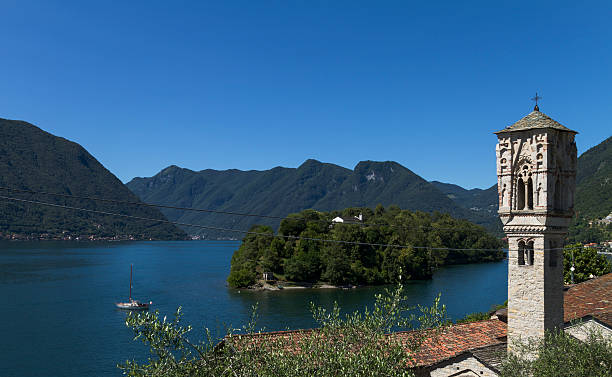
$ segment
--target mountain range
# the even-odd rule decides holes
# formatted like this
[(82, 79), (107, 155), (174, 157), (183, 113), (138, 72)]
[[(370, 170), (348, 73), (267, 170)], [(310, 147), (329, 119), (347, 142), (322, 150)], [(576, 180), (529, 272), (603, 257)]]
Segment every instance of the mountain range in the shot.
[[(497, 186), (467, 190), (457, 185), (435, 181), (429, 182), (396, 162), (361, 161), (352, 169), (308, 159), (298, 168), (277, 167), (265, 171), (211, 170), (194, 171), (173, 165), (148, 178), (136, 178), (124, 185), (81, 146), (63, 138), (52, 135), (27, 122), (0, 118), (0, 197), (0, 229), (0, 238), (15, 234), (56, 238), (88, 235), (95, 238), (178, 239), (185, 238), (187, 233), (208, 238), (241, 238), (243, 233), (183, 226), (183, 231), (172, 225), (151, 221), (144, 221), (9, 200), (5, 197), (48, 202), (52, 204), (163, 220), (245, 231), (255, 224), (278, 226), (279, 218), (308, 209), (330, 211), (353, 207), (397, 206), (403, 209), (444, 212), (479, 224), (501, 236), (501, 225), (497, 216)], [(602, 218), (612, 211), (612, 136), (578, 157), (578, 167), (575, 209), (585, 230), (590, 220)], [(173, 206), (205, 209), (209, 212), (197, 212), (172, 209), (158, 209), (136, 205), (120, 205), (90, 200), (11, 192), (2, 187), (110, 199), (126, 202), (143, 202)], [(235, 216), (227, 212), (269, 216)]]
[[(63, 138), (52, 135), (27, 122), (4, 119), (0, 118), (0, 187), (34, 191), (103, 198), (131, 202), (141, 202), (129, 189), (81, 146)], [(10, 200), (5, 198), (14, 198), (48, 203), (59, 206), (70, 206), (92, 210), (165, 220), (164, 216), (156, 209), (147, 207), (118, 205), (90, 200), (66, 198), (48, 195), (37, 195), (0, 189), (0, 221), (0, 238), (17, 236), (21, 238), (51, 238), (70, 239), (88, 237), (94, 238), (149, 239), (171, 239), (186, 238), (185, 232), (172, 225), (158, 222), (137, 220), (68, 209)]]
[[(500, 228), (495, 206), (487, 202), (484, 207), (479, 201), (480, 197), (496, 197), (495, 187), (485, 190), (466, 190), (458, 186), (427, 181), (402, 165), (391, 161), (382, 162), (362, 161), (352, 170), (332, 164), (307, 159), (299, 168), (276, 167), (265, 171), (211, 170), (194, 171), (172, 165), (150, 178), (135, 178), (126, 185), (145, 202), (191, 208), (202, 208), (223, 212), (237, 212), (282, 217), (310, 208), (323, 211), (339, 210), (349, 207), (368, 207), (396, 205), (403, 209), (446, 212), (455, 217), (467, 219), (498, 233)], [(279, 221), (272, 219), (175, 210), (161, 210), (169, 219), (190, 224), (207, 224), (223, 228), (247, 230), (254, 224), (278, 226)], [(188, 233), (210, 238), (240, 236), (236, 233), (183, 227)]]

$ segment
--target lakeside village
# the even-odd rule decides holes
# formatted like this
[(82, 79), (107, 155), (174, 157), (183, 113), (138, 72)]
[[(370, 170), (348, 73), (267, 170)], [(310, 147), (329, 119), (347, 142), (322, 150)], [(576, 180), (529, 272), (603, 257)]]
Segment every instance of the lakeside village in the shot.
[(152, 238), (145, 238), (132, 235), (123, 235), (105, 236), (87, 235), (73, 234), (69, 232), (64, 232), (60, 235), (55, 235), (47, 233), (33, 233), (29, 234), (9, 233), (4, 233), (0, 232), (0, 240), (19, 241), (126, 241), (147, 240), (152, 241)]
[[(83, 242), (90, 241), (153, 241), (153, 238), (140, 235), (128, 234), (120, 235), (104, 236), (93, 234), (84, 234), (67, 231), (60, 232), (62, 234), (40, 233), (27, 233), (5, 232), (0, 231), (0, 240), (17, 241), (79, 241)], [(612, 253), (612, 240), (598, 242), (582, 242), (584, 248), (592, 248), (604, 253)], [(364, 220), (361, 214), (359, 217), (347, 218), (337, 217), (332, 220), (333, 223), (358, 224)], [(590, 221), (588, 226), (610, 226), (612, 223), (612, 212), (602, 219)], [(190, 235), (182, 240), (201, 241), (207, 240), (207, 238), (200, 235)], [(221, 240), (226, 241), (240, 241), (240, 239), (227, 237), (214, 239), (217, 241)], [(506, 244), (508, 240), (507, 236), (500, 239)], [(98, 228), (102, 225), (96, 224)]]

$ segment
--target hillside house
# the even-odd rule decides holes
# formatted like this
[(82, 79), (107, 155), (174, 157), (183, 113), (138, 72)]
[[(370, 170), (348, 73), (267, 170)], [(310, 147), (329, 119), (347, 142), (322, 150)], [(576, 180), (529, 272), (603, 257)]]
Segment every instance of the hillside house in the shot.
[(359, 216), (345, 217), (341, 217), (339, 216), (332, 219), (332, 223), (356, 224), (361, 224), (363, 220), (363, 216), (360, 212)]

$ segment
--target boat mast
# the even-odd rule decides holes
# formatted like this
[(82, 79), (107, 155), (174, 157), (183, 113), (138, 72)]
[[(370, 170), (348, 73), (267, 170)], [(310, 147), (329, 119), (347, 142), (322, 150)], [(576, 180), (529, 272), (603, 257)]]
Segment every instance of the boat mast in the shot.
[(132, 266), (133, 266), (131, 263), (130, 268), (130, 281), (129, 298), (130, 302), (132, 301), (131, 297), (132, 283)]

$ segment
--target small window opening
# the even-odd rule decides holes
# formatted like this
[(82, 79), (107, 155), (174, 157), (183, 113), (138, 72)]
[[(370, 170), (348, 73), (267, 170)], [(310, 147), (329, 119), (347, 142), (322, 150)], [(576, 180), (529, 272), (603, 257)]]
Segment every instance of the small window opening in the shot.
[(533, 208), (533, 182), (531, 177), (530, 177), (527, 182), (527, 205), (528, 209), (532, 210)]
[(518, 245), (518, 265), (525, 265), (525, 254), (524, 256), (525, 250), (525, 243), (522, 241), (520, 241)]
[(521, 210), (525, 208), (525, 186), (524, 182), (522, 178), (519, 178), (516, 185), (517, 193), (517, 199), (516, 209)]
[(534, 263), (534, 242), (532, 241), (530, 241), (527, 246), (527, 264), (529, 265), (533, 265)]

